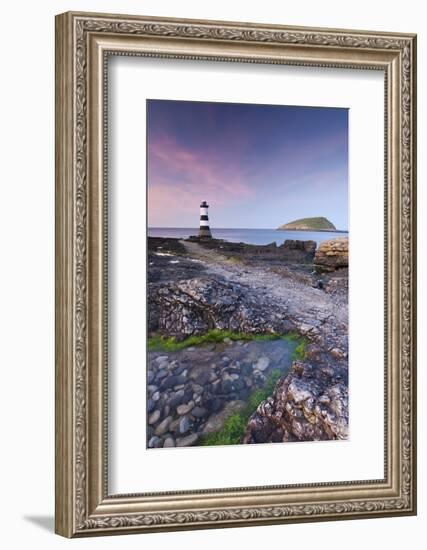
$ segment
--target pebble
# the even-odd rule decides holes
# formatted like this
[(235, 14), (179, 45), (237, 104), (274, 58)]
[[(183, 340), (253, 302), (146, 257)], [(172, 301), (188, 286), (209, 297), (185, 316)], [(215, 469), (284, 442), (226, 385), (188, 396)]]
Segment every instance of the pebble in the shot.
[(177, 411), (178, 415), (182, 416), (187, 414), (192, 410), (193, 406), (194, 405), (186, 404), (182, 404), (177, 407)]
[(168, 429), (173, 419), (172, 416), (168, 416), (157, 426), (155, 430), (155, 434), (158, 436), (163, 435)]
[(207, 412), (205, 408), (198, 406), (197, 406), (193, 408), (191, 412), (192, 416), (196, 417), (197, 418), (201, 418), (205, 416)]
[(164, 448), (169, 447), (175, 447), (175, 442), (173, 438), (171, 437), (167, 437), (164, 442), (163, 446)]
[(151, 396), (153, 397), (151, 397), (153, 401), (157, 402), (160, 398), (160, 393), (161, 392), (157, 391)]
[(154, 381), (155, 377), (153, 371), (149, 370), (147, 374), (147, 380), (148, 384), (150, 384)]
[(159, 410), (157, 409), (149, 416), (148, 423), (151, 425), (156, 424), (159, 419), (161, 414)]
[(179, 377), (174, 375), (171, 375), (163, 380), (160, 386), (160, 390), (165, 390), (171, 388), (176, 385), (180, 383), (179, 381)]
[(172, 394), (172, 395), (169, 401), (169, 406), (170, 404), (171, 409), (173, 409), (180, 405), (183, 402), (185, 393), (184, 393), (183, 389), (179, 389), (176, 393)]
[(153, 411), (155, 407), (155, 403), (152, 399), (148, 399), (147, 404), (147, 413), (149, 413)]
[(157, 380), (160, 380), (166, 377), (168, 373), (164, 368), (157, 373)]
[(270, 362), (269, 358), (267, 356), (263, 356), (259, 358), (257, 362), (254, 366), (254, 368), (261, 370), (259, 371), (264, 371), (269, 366)]
[(188, 432), (191, 427), (192, 424), (190, 420), (187, 416), (183, 416), (180, 421), (179, 424), (179, 432), (182, 434), (184, 434)]
[(158, 356), (155, 360), (158, 365), (159, 365), (168, 361), (168, 356)]
[(195, 433), (194, 433), (187, 436), (181, 438), (177, 438), (176, 442), (176, 446), (179, 447), (185, 447), (193, 445), (196, 443), (199, 437), (199, 434)]
[(151, 448), (156, 448), (160, 446), (161, 440), (159, 437), (155, 436), (154, 436), (149, 440), (148, 445), (148, 447)]

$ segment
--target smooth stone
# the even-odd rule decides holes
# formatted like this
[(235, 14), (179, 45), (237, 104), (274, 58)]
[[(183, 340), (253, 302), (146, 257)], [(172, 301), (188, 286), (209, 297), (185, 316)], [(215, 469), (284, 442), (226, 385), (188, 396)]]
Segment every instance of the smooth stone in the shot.
[(165, 378), (168, 374), (169, 373), (165, 370), (163, 369), (158, 372), (156, 378), (158, 379), (156, 380), (161, 380)]
[(147, 380), (148, 384), (150, 384), (154, 381), (155, 377), (153, 371), (149, 370), (147, 374)]
[(168, 361), (168, 356), (160, 356), (155, 359), (155, 360), (157, 364), (163, 363)]
[(155, 407), (155, 403), (152, 399), (148, 399), (147, 404), (147, 413), (151, 413), (154, 409)]
[(167, 437), (164, 442), (163, 446), (164, 448), (171, 447), (175, 447), (175, 442), (173, 438), (171, 437)]
[(199, 385), (203, 386), (204, 385), (209, 381), (210, 373), (208, 370), (206, 370), (201, 372), (196, 376), (195, 381), (197, 385)]
[(178, 380), (178, 377), (174, 375), (173, 375), (164, 379), (161, 384), (160, 387), (161, 390), (165, 390), (171, 388), (176, 385), (180, 383)]
[(157, 401), (160, 399), (160, 393), (161, 392), (157, 391), (152, 395), (152, 400), (156, 402)]
[(159, 436), (165, 433), (168, 429), (173, 419), (172, 416), (167, 416), (156, 428), (155, 433), (158, 437)]
[(198, 406), (197, 406), (193, 408), (191, 412), (192, 416), (196, 417), (197, 418), (201, 418), (205, 416), (207, 412), (205, 408)]
[(269, 358), (267, 356), (263, 356), (259, 358), (257, 362), (254, 366), (254, 368), (261, 370), (259, 371), (264, 371), (269, 366), (270, 362)]
[(177, 376), (176, 384), (175, 385), (183, 384), (187, 382), (187, 376), (182, 373), (181, 374)]
[(202, 385), (194, 383), (192, 386), (193, 390), (195, 393), (196, 394), (200, 394), (202, 393), (204, 389)]
[(180, 418), (176, 418), (173, 422), (172, 421), (168, 429), (169, 432), (176, 432), (178, 429), (179, 431), (179, 426)]
[(199, 437), (199, 434), (195, 433), (194, 433), (187, 436), (180, 438), (179, 437), (176, 441), (176, 446), (179, 447), (185, 447), (194, 445), (197, 441)]
[(182, 404), (177, 407), (177, 411), (178, 415), (182, 416), (188, 414), (192, 409), (194, 405), (186, 404)]
[(157, 423), (157, 422), (160, 418), (161, 413), (160, 412), (158, 409), (151, 414), (148, 420), (148, 423), (151, 425)]
[(183, 416), (180, 421), (179, 424), (179, 432), (182, 434), (184, 434), (188, 432), (191, 427), (192, 424), (190, 420), (187, 416)]
[(148, 447), (151, 448), (157, 448), (159, 447), (161, 443), (161, 439), (159, 437), (155, 436), (153, 436), (149, 441), (148, 443)]
[(227, 337), (223, 339), (223, 342), (227, 344), (231, 344), (232, 341), (231, 340), (229, 337)]
[(169, 406), (170, 404), (171, 409), (173, 409), (180, 405), (183, 401), (185, 393), (184, 392), (182, 388), (175, 393), (173, 394), (172, 395), (169, 401)]

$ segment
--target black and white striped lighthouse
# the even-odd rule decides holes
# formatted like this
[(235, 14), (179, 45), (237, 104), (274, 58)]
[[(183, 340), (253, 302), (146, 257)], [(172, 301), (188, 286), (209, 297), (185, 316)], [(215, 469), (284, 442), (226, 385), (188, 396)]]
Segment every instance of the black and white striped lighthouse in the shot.
[(205, 200), (200, 205), (200, 219), (199, 238), (212, 238), (212, 236), (209, 225), (208, 210), (209, 206)]

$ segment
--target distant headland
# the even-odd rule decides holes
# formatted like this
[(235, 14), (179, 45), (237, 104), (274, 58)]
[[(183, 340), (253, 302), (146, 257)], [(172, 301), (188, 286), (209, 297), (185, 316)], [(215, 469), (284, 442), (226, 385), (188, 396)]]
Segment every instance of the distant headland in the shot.
[(343, 232), (347, 231), (343, 231), (337, 230), (333, 223), (324, 217), (312, 217), (310, 218), (304, 218), (300, 219), (281, 225), (276, 229), (281, 230), (309, 231), (312, 231)]

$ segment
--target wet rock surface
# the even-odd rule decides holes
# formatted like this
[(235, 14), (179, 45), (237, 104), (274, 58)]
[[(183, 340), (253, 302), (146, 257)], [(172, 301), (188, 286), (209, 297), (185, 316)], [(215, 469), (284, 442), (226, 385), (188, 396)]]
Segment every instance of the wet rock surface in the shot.
[[(331, 439), (346, 439), (348, 427), (348, 270), (337, 259), (329, 272), (316, 273), (313, 262), (313, 254), (298, 244), (290, 256), (282, 255), (271, 245), (256, 250), (239, 252), (237, 244), (231, 243), (224, 251), (223, 244), (172, 240), (172, 246), (158, 239), (149, 252), (149, 334), (173, 336), (179, 341), (191, 335), (201, 335), (214, 328), (247, 333), (282, 333), (294, 332), (307, 338), (308, 346), (304, 361), (295, 362), (289, 372), (284, 372), (270, 397), (261, 403), (250, 417), (242, 442), (253, 443)], [(149, 353), (147, 410), (149, 419), (157, 411), (153, 423), (148, 425), (147, 440), (149, 447), (176, 446), (197, 445), (205, 432), (224, 421), (221, 415), (231, 403), (244, 403), (248, 395), (276, 364), (267, 354), (258, 351), (251, 364), (252, 374), (245, 370), (245, 362), (237, 359), (238, 366), (229, 353), (216, 350), (208, 359), (202, 360), (207, 349), (192, 348), (173, 354)], [(155, 429), (170, 415), (172, 419), (161, 434)], [(229, 351), (244, 345), (233, 343)]]
[(295, 342), (279, 339), (268, 341), (233, 341), (197, 346), (166, 354), (162, 352), (149, 352), (147, 380), (152, 380), (148, 385), (148, 400), (154, 403), (154, 409), (148, 415), (147, 444), (150, 448), (196, 445), (202, 435), (220, 430), (229, 416), (243, 408), (248, 397), (253, 391), (264, 386), (267, 377), (274, 370), (278, 369), (285, 376), (292, 364), (292, 355), (296, 346)]

